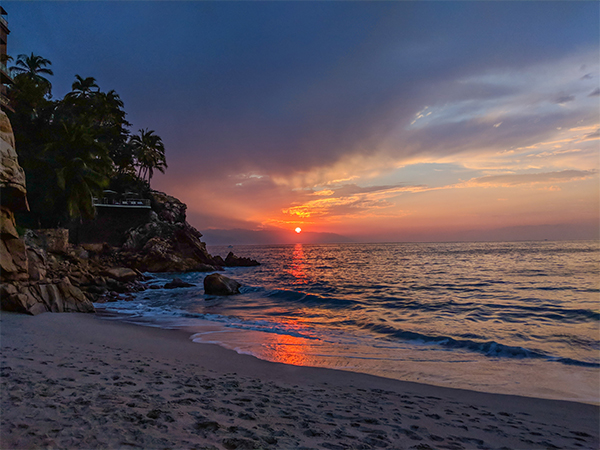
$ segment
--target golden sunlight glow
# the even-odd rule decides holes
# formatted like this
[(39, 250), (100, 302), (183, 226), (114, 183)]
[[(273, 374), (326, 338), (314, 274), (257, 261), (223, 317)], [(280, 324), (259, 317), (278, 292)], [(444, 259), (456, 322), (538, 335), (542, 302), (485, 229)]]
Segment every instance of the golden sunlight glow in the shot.
[(299, 234), (302, 230), (300, 227), (296, 227), (298, 228), (295, 228), (295, 232)]

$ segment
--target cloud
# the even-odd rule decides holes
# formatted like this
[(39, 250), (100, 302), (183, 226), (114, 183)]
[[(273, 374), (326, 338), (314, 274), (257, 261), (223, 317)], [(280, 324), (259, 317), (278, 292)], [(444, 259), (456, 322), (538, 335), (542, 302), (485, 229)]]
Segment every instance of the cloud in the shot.
[(469, 181), (469, 184), (495, 186), (511, 186), (527, 184), (547, 183), (566, 182), (594, 177), (599, 173), (595, 170), (563, 170), (565, 171), (525, 174), (512, 174), (487, 176), (473, 179)]
[(600, 138), (600, 128), (597, 129), (597, 130), (591, 133), (586, 135), (582, 140), (595, 140)]
[(320, 197), (287, 208), (282, 211), (285, 215), (296, 216), (303, 219), (323, 217), (334, 218), (341, 216), (352, 216), (391, 207), (396, 205), (386, 199), (396, 196), (403, 192), (410, 192), (416, 190), (424, 189), (424, 186), (405, 186), (401, 185), (391, 186), (373, 186), (361, 187), (355, 184), (351, 184), (341, 186), (337, 189), (328, 191), (328, 197), (322, 198), (322, 190), (312, 194)]
[(575, 96), (573, 95), (569, 95), (563, 94), (556, 98), (555, 103), (562, 105), (575, 100)]
[(597, 88), (589, 94), (588, 97), (600, 96), (600, 88)]

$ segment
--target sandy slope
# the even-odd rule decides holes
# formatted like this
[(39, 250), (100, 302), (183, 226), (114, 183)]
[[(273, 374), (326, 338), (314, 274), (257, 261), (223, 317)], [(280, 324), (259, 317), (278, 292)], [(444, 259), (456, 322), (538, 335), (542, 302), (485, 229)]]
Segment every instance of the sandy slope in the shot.
[(298, 367), (266, 362), (212, 345), (193, 344), (185, 332), (148, 328), (101, 320), (91, 315), (75, 314), (43, 314), (35, 317), (4, 313), (0, 316), (1, 336), (1, 448), (63, 448), (76, 449), (99, 448), (243, 449), (254, 448), (276, 449), (299, 448), (335, 449), (408, 448), (422, 449), (503, 448), (599, 448), (599, 408), (593, 405), (447, 389), (333, 370)]

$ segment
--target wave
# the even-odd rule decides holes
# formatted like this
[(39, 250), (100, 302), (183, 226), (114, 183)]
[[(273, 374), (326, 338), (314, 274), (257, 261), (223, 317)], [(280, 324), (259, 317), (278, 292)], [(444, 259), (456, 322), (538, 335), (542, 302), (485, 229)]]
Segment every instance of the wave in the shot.
[(600, 362), (583, 361), (570, 358), (558, 357), (551, 355), (539, 350), (533, 350), (522, 347), (506, 345), (492, 340), (483, 342), (476, 341), (472, 339), (459, 339), (448, 336), (440, 336), (428, 335), (416, 332), (401, 330), (396, 329), (387, 325), (367, 323), (356, 323), (359, 327), (382, 335), (391, 340), (399, 339), (405, 341), (409, 341), (417, 343), (433, 344), (444, 348), (451, 349), (465, 350), (483, 354), (489, 357), (493, 357), (523, 359), (527, 358), (534, 359), (545, 359), (549, 361), (555, 361), (563, 364), (587, 367), (600, 367)]

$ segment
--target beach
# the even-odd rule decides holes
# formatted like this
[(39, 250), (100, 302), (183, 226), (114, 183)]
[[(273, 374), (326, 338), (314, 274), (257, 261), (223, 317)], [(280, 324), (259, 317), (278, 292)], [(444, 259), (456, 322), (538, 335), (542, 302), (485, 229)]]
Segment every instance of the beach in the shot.
[(264, 361), (214, 345), (193, 343), (185, 331), (136, 326), (83, 314), (42, 314), (36, 317), (3, 312), (1, 316), (1, 366), (2, 394), (0, 446), (4, 449), (34, 448), (101, 449), (145, 448), (200, 449), (304, 448), (347, 449), (395, 448), (436, 449), (506, 448), (519, 449), (550, 448), (599, 448), (599, 410), (598, 405), (476, 392), (401, 381), (352, 372), (289, 365)]

